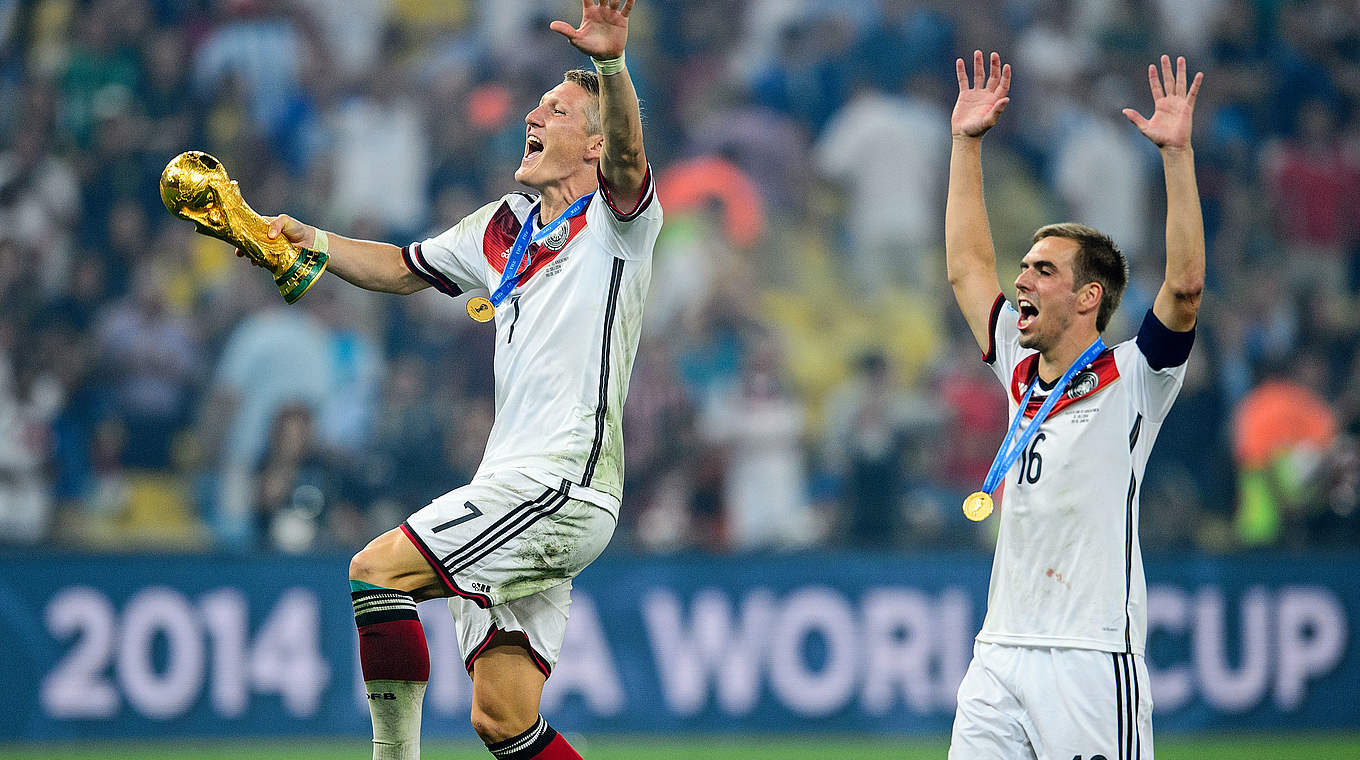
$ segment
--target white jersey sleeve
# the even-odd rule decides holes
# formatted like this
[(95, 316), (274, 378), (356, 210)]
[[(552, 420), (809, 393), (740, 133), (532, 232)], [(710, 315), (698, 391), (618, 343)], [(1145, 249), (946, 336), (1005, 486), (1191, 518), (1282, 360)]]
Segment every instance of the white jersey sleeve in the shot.
[(1178, 394), (1184, 379), (1187, 359), (1194, 339), (1194, 330), (1180, 334), (1162, 325), (1150, 309), (1146, 314), (1137, 339), (1120, 345), (1115, 353), (1121, 374), (1130, 382), (1130, 393), (1136, 409), (1151, 422), (1160, 422), (1164, 420)]
[(598, 175), (599, 190), (596, 202), (591, 203), (587, 211), (588, 224), (600, 230), (608, 242), (614, 256), (628, 260), (632, 260), (651, 255), (661, 224), (662, 211), (660, 203), (656, 201), (656, 193), (651, 167), (648, 165), (644, 178), (643, 189), (636, 203), (631, 209), (622, 207), (612, 198), (602, 173)]
[(465, 291), (480, 288), (492, 289), (493, 285), (487, 281), (488, 269), (483, 251), (483, 235), (496, 210), (504, 203), (501, 199), (483, 206), (438, 236), (410, 245), (403, 249), (403, 257), (408, 268), (423, 280), (445, 294), (455, 297)]

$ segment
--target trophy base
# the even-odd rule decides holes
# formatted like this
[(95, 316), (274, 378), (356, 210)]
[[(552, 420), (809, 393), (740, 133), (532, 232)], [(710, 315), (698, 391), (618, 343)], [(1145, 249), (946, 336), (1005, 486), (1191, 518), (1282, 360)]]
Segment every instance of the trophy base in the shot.
[(285, 302), (290, 305), (299, 300), (317, 279), (324, 273), (329, 257), (327, 253), (302, 248), (300, 254), (290, 268), (274, 279)]

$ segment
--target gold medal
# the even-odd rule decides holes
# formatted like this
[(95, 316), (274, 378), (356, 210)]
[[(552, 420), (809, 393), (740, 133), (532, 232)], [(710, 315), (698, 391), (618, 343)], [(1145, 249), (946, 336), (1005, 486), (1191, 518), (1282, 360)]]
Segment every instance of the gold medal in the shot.
[(466, 309), (470, 317), (476, 321), (481, 322), (487, 322), (494, 318), (495, 308), (487, 298), (478, 296), (469, 299), (466, 303)]
[(993, 510), (993, 499), (989, 494), (980, 491), (973, 493), (966, 498), (963, 504), (963, 511), (968, 520), (975, 521), (981, 521), (990, 515)]

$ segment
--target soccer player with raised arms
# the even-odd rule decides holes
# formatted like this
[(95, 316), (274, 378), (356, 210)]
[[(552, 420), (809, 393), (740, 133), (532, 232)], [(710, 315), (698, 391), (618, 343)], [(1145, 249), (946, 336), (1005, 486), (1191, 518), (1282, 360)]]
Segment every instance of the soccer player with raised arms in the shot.
[(1021, 261), (1014, 306), (1002, 296), (983, 198), (980, 152), (982, 136), (996, 123), (1009, 101), (1010, 69), (992, 52), (988, 67), (976, 51), (971, 84), (964, 60), (955, 61), (960, 92), (951, 119), (953, 142), (946, 212), (946, 269), (959, 306), (977, 342), (1008, 395), (1011, 423), (986, 483), (964, 503), (968, 517), (982, 520), (991, 509), (991, 494), (1005, 482), (985, 620), (975, 642), (974, 657), (961, 684), (949, 755), (952, 760), (1031, 758), (1134, 760), (1152, 757), (1151, 698), (1145, 662), (1146, 588), (1137, 533), (1141, 477), (1159, 428), (1180, 389), (1192, 344), (1204, 277), (1204, 233), (1190, 138), (1193, 108), (1203, 75), (1188, 78), (1185, 59), (1164, 57), (1148, 71), (1155, 109), (1149, 120), (1130, 108), (1122, 112), (1161, 152), (1167, 195), (1165, 279), (1135, 338), (1107, 349), (1101, 338), (1129, 277), (1123, 255), (1109, 238), (1082, 224), (1054, 224), (1039, 229)]
[(580, 26), (556, 20), (550, 27), (594, 60), (596, 71), (572, 70), (527, 114), (523, 157), (514, 178), (536, 193), (514, 192), (484, 206), (436, 237), (406, 247), (342, 238), (281, 215), (271, 222), (270, 236), (329, 254), (329, 271), (360, 288), (403, 294), (433, 287), (451, 296), (483, 287), (491, 294), (468, 301), (469, 315), (480, 321), (495, 320), (495, 419), (482, 462), (472, 482), (438, 498), (355, 554), (348, 571), (374, 734), (374, 760), (418, 759), (421, 706), (429, 671), (429, 653), (416, 609), (418, 601), (448, 596), (464, 660), (473, 682), (471, 723), (492, 754), (504, 760), (563, 760), (580, 756), (538, 713), (542, 689), (557, 659), (566, 627), (572, 578), (604, 550), (617, 524), (623, 481), (622, 416), (662, 214), (644, 152), (638, 100), (623, 58), (633, 0), (584, 0)]

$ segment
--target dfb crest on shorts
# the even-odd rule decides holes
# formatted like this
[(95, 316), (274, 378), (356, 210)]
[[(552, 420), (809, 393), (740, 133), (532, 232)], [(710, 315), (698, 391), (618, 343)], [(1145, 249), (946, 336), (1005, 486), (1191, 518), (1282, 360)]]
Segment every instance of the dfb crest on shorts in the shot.
[(1083, 370), (1073, 378), (1065, 394), (1069, 399), (1078, 399), (1095, 391), (1099, 385), (1099, 376), (1094, 372), (1090, 370)]
[(564, 223), (559, 225), (543, 240), (542, 245), (549, 250), (556, 252), (561, 250), (567, 242), (570, 235), (570, 224)]

